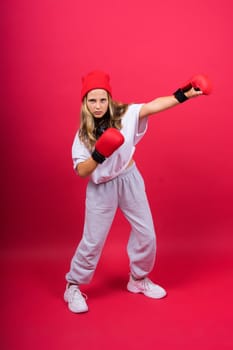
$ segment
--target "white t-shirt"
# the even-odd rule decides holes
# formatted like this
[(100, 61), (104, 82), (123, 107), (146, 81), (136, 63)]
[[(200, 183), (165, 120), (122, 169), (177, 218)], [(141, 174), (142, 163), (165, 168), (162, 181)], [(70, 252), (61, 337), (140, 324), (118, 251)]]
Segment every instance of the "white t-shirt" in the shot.
[[(122, 118), (122, 128), (120, 131), (123, 135), (125, 140), (123, 144), (108, 158), (101, 164), (99, 164), (90, 177), (93, 182), (97, 184), (101, 183), (106, 182), (118, 176), (127, 166), (133, 155), (135, 151), (135, 145), (139, 142), (146, 132), (147, 128), (148, 118), (146, 117), (140, 120), (139, 119), (139, 113), (141, 108), (143, 104), (133, 104), (128, 107), (126, 112)], [(77, 132), (73, 143), (72, 150), (72, 155), (74, 170), (79, 163), (84, 161), (90, 157), (91, 153), (86, 147), (80, 140)]]

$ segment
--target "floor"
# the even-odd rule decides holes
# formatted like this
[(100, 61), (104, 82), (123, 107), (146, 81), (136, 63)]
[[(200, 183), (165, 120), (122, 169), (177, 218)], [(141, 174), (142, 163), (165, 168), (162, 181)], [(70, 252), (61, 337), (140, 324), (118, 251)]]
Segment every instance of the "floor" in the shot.
[(133, 350), (154, 348), (159, 350), (168, 349), (190, 349), (221, 350), (233, 348), (232, 286), (232, 248), (229, 227), (224, 228), (223, 240), (215, 232), (211, 244), (202, 237), (192, 235), (192, 239), (184, 240), (184, 237), (164, 238), (159, 235), (158, 253), (155, 268), (150, 277), (154, 281), (161, 284), (168, 292), (167, 297), (161, 300), (148, 299), (143, 295), (133, 295), (125, 289), (128, 279), (128, 260), (125, 248), (127, 241), (128, 229), (120, 219), (113, 226), (104, 249), (98, 268), (91, 284), (82, 288), (88, 296), (89, 312), (84, 314), (74, 314), (69, 311), (63, 299), (65, 285), (64, 276), (69, 267), (70, 259), (74, 251), (76, 242), (65, 239), (54, 244), (45, 240), (36, 246), (19, 240), (17, 246), (6, 244), (1, 254), (2, 265), (1, 350), (52, 349), (126, 349)]

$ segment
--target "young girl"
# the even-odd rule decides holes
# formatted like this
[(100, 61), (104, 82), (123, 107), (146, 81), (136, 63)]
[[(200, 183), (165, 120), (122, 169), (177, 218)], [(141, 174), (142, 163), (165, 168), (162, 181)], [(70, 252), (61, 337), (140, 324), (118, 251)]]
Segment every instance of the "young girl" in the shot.
[(127, 247), (130, 264), (130, 275), (127, 290), (133, 293), (142, 293), (148, 297), (157, 299), (162, 298), (166, 295), (166, 291), (160, 286), (152, 282), (148, 277), (154, 266), (156, 249), (156, 239), (153, 221), (145, 190), (144, 182), (133, 159), (136, 144), (141, 140), (147, 129), (148, 116), (152, 115), (177, 105), (185, 100), (210, 92), (210, 86), (207, 77), (200, 75), (196, 76), (182, 88), (178, 89), (172, 96), (160, 97), (148, 103), (140, 104), (122, 104), (113, 100), (109, 77), (105, 72), (95, 71), (87, 75), (82, 82), (81, 98), (82, 102), (81, 111), (81, 123), (80, 128), (75, 137), (72, 149), (72, 154), (74, 169), (80, 177), (89, 177), (89, 181), (87, 186), (85, 220), (82, 238), (72, 259), (70, 269), (66, 276), (67, 285), (64, 297), (71, 312), (80, 313), (88, 311), (85, 297), (80, 291), (79, 286), (90, 282), (94, 273), (118, 206), (132, 227)]

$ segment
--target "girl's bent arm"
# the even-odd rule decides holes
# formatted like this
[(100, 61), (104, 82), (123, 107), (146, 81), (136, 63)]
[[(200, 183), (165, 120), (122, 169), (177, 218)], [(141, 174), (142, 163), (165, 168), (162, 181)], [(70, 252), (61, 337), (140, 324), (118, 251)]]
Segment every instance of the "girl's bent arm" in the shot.
[(82, 162), (77, 165), (76, 170), (79, 176), (84, 178), (92, 174), (93, 170), (94, 171), (98, 165), (98, 164), (91, 156), (90, 158)]

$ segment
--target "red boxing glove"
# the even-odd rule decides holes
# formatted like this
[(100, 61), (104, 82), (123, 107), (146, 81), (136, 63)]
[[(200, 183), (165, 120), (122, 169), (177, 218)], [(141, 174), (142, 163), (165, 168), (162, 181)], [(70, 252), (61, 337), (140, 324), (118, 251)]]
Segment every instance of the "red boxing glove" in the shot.
[(193, 76), (186, 84), (175, 92), (174, 95), (179, 102), (181, 103), (187, 100), (188, 99), (185, 95), (184, 93), (188, 91), (192, 88), (193, 88), (196, 90), (200, 90), (206, 95), (210, 94), (212, 90), (212, 86), (211, 82), (207, 76), (202, 74), (198, 74), (198, 75)]
[(101, 163), (108, 157), (112, 155), (113, 152), (121, 146), (124, 142), (124, 137), (117, 128), (109, 128), (100, 136), (95, 145), (95, 148), (92, 154), (92, 157), (96, 162)]
[(200, 75), (195, 75), (191, 80), (191, 84), (193, 88), (197, 90), (201, 90), (203, 93), (203, 94), (207, 95), (211, 93), (212, 89), (212, 85), (209, 79), (206, 75), (198, 74)]

